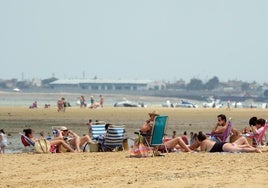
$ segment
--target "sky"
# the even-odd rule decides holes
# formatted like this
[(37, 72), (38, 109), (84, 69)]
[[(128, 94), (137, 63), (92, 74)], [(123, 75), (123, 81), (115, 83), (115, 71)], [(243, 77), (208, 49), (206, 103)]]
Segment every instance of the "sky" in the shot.
[(0, 79), (7, 79), (15, 78), (20, 79), (44, 79), (54, 76), (61, 79), (74, 78), (92, 78), (96, 76), (101, 79), (165, 80), (172, 82), (181, 79), (188, 81), (193, 78), (201, 79), (204, 83), (215, 76), (221, 81), (238, 80), (250, 82), (256, 81), (260, 83), (267, 82), (268, 42), (268, 10), (268, 0), (262, 0), (166, 0), (137, 0), (133, 1), (127, 0), (81, 0), (77, 1), (71, 0), (48, 0), (44, 1), (36, 0), (0, 0)]

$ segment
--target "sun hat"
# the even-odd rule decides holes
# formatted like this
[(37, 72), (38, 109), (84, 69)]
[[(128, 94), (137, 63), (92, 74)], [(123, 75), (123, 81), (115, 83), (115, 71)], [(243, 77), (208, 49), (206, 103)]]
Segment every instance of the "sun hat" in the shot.
[(59, 129), (62, 131), (64, 131), (68, 130), (67, 127), (63, 126)]
[(153, 111), (147, 114), (152, 115), (159, 116), (159, 114), (155, 111)]

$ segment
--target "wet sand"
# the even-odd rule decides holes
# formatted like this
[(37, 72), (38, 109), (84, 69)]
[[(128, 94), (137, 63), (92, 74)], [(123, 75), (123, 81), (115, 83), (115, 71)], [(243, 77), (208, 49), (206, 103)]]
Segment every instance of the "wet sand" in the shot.
[[(267, 178), (268, 174), (268, 169), (267, 162), (268, 152), (259, 153), (238, 153), (234, 154), (228, 153), (181, 153), (183, 152), (165, 154), (165, 157), (144, 158), (140, 159), (133, 158), (129, 158), (129, 151), (114, 152), (96, 153), (97, 152), (81, 153), (41, 154), (25, 153), (21, 153), (1, 155), (1, 166), (0, 171), (1, 187), (57, 187), (60, 185), (66, 187), (109, 187), (113, 186), (120, 187), (210, 187), (266, 187), (268, 182)], [(267, 118), (267, 111), (262, 109), (191, 109), (145, 108), (108, 108), (92, 110), (93, 109), (68, 108), (65, 113), (57, 112), (56, 108), (43, 109), (31, 109), (19, 107), (0, 107), (0, 128), (4, 128), (6, 132), (19, 141), (18, 132), (22, 132), (22, 129), (30, 127), (37, 133), (41, 130), (51, 134), (51, 127), (64, 125), (80, 134), (87, 133), (87, 128), (86, 124), (89, 118), (95, 120), (103, 120), (111, 123), (120, 125), (125, 124), (128, 135), (134, 137), (133, 133), (148, 117), (147, 113), (156, 110), (161, 114), (169, 116), (167, 133), (171, 134), (173, 130), (177, 131), (178, 135), (182, 134), (185, 129), (188, 133), (191, 131), (195, 132), (201, 130), (205, 132), (209, 131), (216, 121), (216, 115), (223, 113), (232, 118), (234, 128), (241, 129), (247, 125), (248, 119), (252, 116)]]

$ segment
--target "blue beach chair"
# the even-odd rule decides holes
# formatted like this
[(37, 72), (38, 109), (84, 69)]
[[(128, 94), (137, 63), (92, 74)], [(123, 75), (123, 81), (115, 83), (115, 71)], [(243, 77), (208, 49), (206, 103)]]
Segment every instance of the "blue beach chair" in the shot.
[(107, 124), (104, 122), (100, 122), (102, 123), (92, 123), (91, 128), (91, 139), (94, 141), (98, 141), (100, 136), (104, 136), (106, 132), (105, 125)]
[(124, 126), (111, 126), (113, 127), (108, 127), (106, 135), (105, 135), (103, 143), (102, 142), (101, 147), (102, 151), (113, 151), (124, 150), (123, 143), (124, 138), (125, 140), (124, 134), (125, 136), (125, 130)]
[(91, 139), (97, 144), (92, 144), (86, 143), (83, 148), (84, 153), (85, 152), (90, 151), (100, 151), (101, 149), (100, 145), (103, 143), (104, 135), (106, 134), (106, 130), (105, 125), (107, 124), (103, 121), (99, 122), (93, 122), (90, 129), (91, 135)]

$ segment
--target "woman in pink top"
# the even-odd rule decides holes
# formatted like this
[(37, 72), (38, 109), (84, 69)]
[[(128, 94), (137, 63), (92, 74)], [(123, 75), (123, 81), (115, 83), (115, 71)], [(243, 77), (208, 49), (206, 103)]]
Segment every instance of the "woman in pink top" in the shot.
[[(265, 120), (261, 118), (256, 121), (256, 125), (254, 126), (252, 126), (252, 135), (253, 133), (254, 142), (256, 142), (256, 140), (259, 140), (259, 136), (262, 131), (263, 131), (265, 123)], [(257, 145), (257, 143), (253, 143), (253, 145)]]

